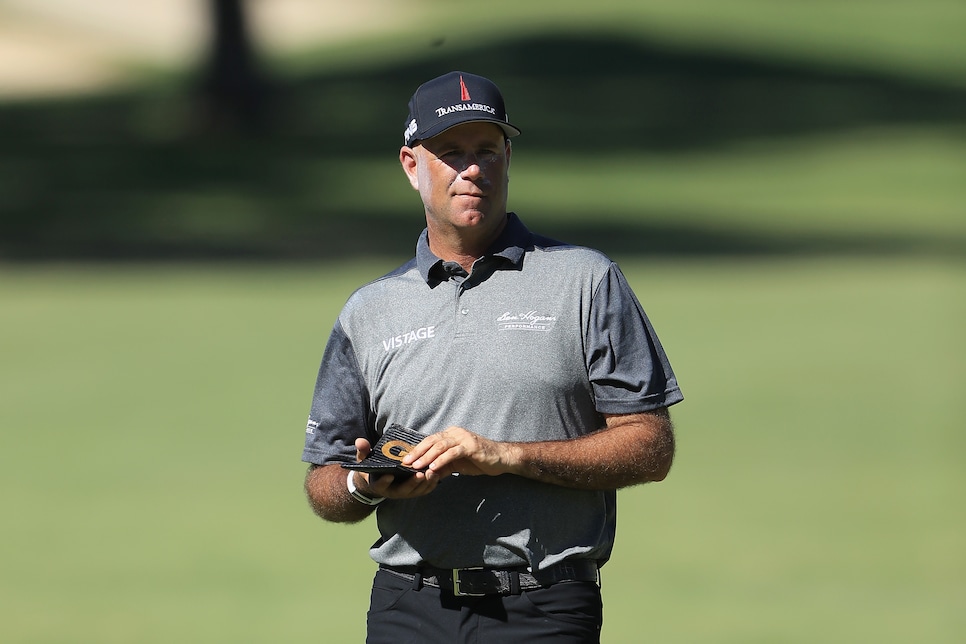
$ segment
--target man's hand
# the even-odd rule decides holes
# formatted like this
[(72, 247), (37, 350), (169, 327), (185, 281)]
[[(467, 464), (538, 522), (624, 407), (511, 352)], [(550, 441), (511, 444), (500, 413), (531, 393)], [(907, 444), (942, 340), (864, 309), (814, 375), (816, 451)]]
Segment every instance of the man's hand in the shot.
[(511, 472), (514, 459), (515, 444), (497, 442), (484, 438), (461, 427), (452, 426), (441, 432), (431, 434), (410, 451), (404, 459), (403, 464), (426, 472), (426, 477), (431, 480), (437, 480), (455, 473), (469, 475), (487, 475), (494, 476)]
[[(397, 481), (394, 475), (385, 475), (374, 477), (367, 473), (359, 472), (354, 472), (356, 488), (366, 495), (398, 499), (422, 496), (433, 491), (440, 480), (439, 476), (431, 476), (427, 473), (417, 472), (412, 476)], [(371, 453), (371, 446), (368, 440), (360, 438), (355, 441), (357, 453), (357, 461), (361, 461)]]
[[(348, 471), (336, 463), (324, 465), (310, 465), (305, 478), (304, 487), (307, 498), (314, 512), (327, 521), (350, 523), (361, 521), (370, 515), (376, 508), (359, 502), (348, 493), (346, 477)], [(399, 499), (422, 496), (433, 491), (440, 480), (438, 476), (421, 472), (398, 482), (392, 475), (373, 477), (366, 473), (353, 471), (351, 475), (356, 489), (369, 496)], [(371, 451), (370, 442), (364, 439), (356, 439), (357, 461), (363, 460)]]

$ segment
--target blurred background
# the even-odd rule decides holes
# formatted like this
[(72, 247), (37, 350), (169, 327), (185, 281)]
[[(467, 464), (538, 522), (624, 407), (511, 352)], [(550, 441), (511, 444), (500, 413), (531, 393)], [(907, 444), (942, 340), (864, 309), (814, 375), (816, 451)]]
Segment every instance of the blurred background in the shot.
[(815, 0), (494, 2), (471, 10), (437, 0), (141, 0), (0, 0), (0, 500), (6, 510), (0, 540), (0, 638), (5, 642), (362, 642), (375, 527), (326, 525), (312, 516), (302, 496), (301, 434), (322, 349), (338, 310), (354, 288), (407, 260), (423, 224), (420, 204), (397, 166), (407, 99), (418, 84), (453, 68), (487, 75), (501, 86), (517, 126), (509, 206), (539, 233), (602, 249), (620, 262), (662, 338), (687, 398), (675, 411), (680, 455), (667, 482), (622, 491), (618, 547), (604, 572), (605, 642), (960, 642), (966, 630), (966, 486), (963, 385), (966, 380), (966, 4), (949, 0)]

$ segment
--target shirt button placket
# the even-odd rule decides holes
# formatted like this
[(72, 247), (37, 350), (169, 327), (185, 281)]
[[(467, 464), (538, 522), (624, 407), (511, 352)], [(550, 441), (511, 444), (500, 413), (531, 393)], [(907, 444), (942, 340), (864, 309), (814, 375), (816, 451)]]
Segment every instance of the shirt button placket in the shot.
[(456, 315), (455, 325), (457, 337), (465, 338), (474, 335), (471, 326), (471, 321), (469, 315), (470, 311), (463, 301), (463, 296), (465, 292), (461, 284), (456, 291), (455, 311)]

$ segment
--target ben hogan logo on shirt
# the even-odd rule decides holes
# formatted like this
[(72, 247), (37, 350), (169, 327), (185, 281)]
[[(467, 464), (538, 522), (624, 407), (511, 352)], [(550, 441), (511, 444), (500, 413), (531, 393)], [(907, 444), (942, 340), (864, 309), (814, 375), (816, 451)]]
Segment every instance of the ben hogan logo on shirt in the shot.
[(499, 330), (549, 331), (555, 324), (557, 317), (543, 314), (539, 314), (532, 310), (527, 312), (515, 314), (508, 311), (504, 313), (497, 318), (497, 322)]

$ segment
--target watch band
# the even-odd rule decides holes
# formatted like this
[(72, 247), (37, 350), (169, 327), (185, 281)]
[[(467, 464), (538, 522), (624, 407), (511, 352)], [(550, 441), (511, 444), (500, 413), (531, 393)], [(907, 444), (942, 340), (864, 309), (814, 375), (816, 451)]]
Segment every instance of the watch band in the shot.
[(358, 490), (354, 482), (354, 471), (349, 470), (347, 478), (347, 489), (352, 497), (359, 502), (369, 506), (375, 506), (385, 500), (385, 497), (371, 497)]

